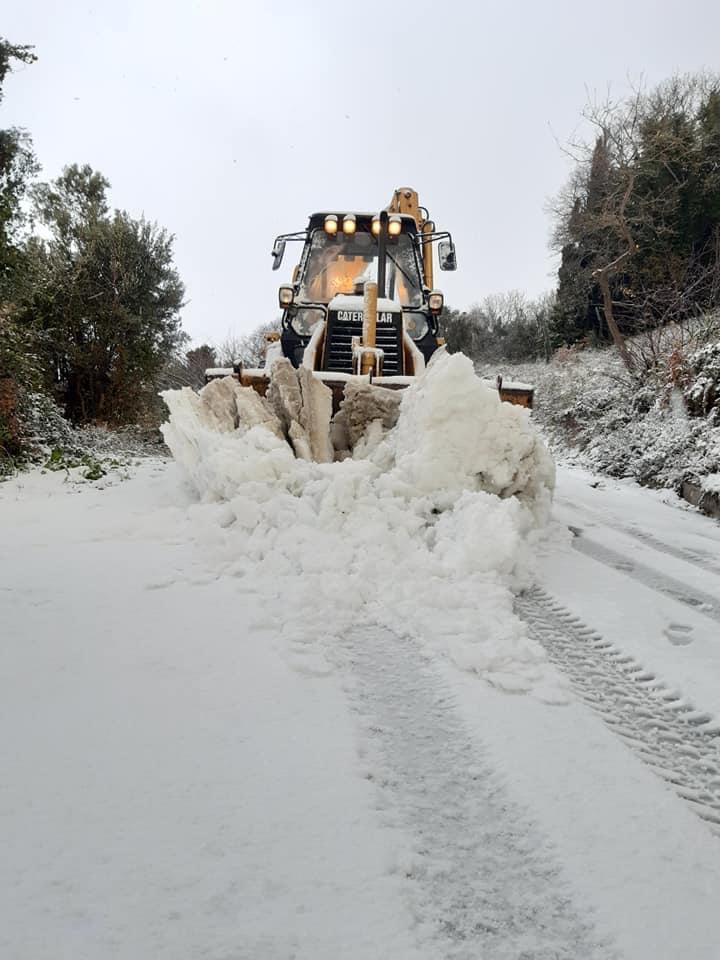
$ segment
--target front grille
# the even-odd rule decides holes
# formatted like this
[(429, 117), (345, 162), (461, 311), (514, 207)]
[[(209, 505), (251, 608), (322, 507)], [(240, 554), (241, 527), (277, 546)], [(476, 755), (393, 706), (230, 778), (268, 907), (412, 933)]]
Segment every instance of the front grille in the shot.
[[(362, 322), (339, 322), (331, 313), (328, 319), (326, 334), (325, 352), (323, 369), (334, 372), (352, 373), (352, 338), (362, 336)], [(378, 324), (376, 330), (376, 346), (384, 350), (383, 375), (388, 376), (403, 374), (403, 364), (401, 326), (401, 314), (397, 313), (397, 320), (390, 324)]]

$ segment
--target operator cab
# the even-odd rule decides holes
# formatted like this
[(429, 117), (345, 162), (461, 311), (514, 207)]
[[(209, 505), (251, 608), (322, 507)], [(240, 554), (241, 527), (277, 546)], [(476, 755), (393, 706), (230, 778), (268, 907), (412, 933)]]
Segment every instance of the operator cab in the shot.
[[(349, 235), (329, 236), (324, 229), (315, 229), (311, 235), (297, 299), (327, 303), (337, 294), (361, 295), (365, 281), (378, 281), (378, 243), (369, 230), (361, 230)], [(422, 306), (422, 276), (412, 237), (404, 232), (387, 249), (386, 297), (398, 300), (404, 308), (418, 308)]]
[[(418, 230), (416, 219), (409, 215), (392, 215), (380, 244), (380, 217), (369, 213), (342, 214), (321, 212), (312, 215), (305, 233), (278, 238), (273, 253), (277, 267), (284, 251), (284, 240), (304, 239), (303, 250), (290, 287), (281, 287), (281, 304), (284, 308), (281, 341), (283, 353), (295, 366), (299, 366), (315, 325), (322, 321), (339, 334), (347, 332), (342, 327), (342, 317), (353, 312), (338, 309), (343, 297), (362, 297), (365, 282), (377, 281), (384, 272), (384, 297), (393, 303), (391, 325), (397, 327), (396, 336), (398, 357), (396, 373), (403, 373), (401, 341), (404, 329), (427, 361), (437, 347), (437, 310), (430, 310), (429, 291), (424, 274), (423, 242), (430, 242)], [(327, 351), (327, 369), (349, 372), (351, 361), (349, 355), (341, 360), (337, 354), (332, 359)], [(387, 372), (395, 366), (390, 355), (395, 352), (389, 341), (390, 329), (384, 329)], [(384, 271), (379, 263), (384, 255)]]

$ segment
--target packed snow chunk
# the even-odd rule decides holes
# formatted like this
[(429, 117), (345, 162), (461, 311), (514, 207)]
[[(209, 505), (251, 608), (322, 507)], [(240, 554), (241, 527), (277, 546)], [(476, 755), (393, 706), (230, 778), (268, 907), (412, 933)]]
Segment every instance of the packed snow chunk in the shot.
[(329, 388), (314, 377), (311, 371), (305, 368), (295, 369), (287, 358), (280, 358), (273, 363), (268, 394), (268, 400), (282, 424), (286, 434), (298, 457), (324, 463), (333, 461), (333, 451), (330, 439), (330, 421), (332, 414), (332, 394)]
[(313, 375), (312, 371), (301, 366), (297, 372), (302, 394), (303, 404), (300, 413), (300, 424), (309, 439), (311, 458), (318, 463), (328, 463), (333, 461), (334, 455), (330, 437), (330, 422), (332, 415), (332, 391)]
[(285, 432), (288, 433), (292, 423), (299, 420), (300, 412), (302, 405), (302, 394), (296, 371), (289, 360), (277, 361), (273, 366), (271, 378), (266, 397), (283, 425)]
[(225, 433), (240, 429), (242, 432), (255, 426), (263, 426), (279, 437), (283, 437), (282, 425), (267, 402), (250, 387), (243, 387), (231, 376), (211, 381), (197, 395), (190, 387), (165, 391), (161, 394), (171, 413), (171, 422), (182, 418), (172, 416), (174, 410), (184, 409), (184, 416), (189, 416), (198, 427)]
[(372, 429), (378, 439), (382, 437), (383, 433), (396, 425), (400, 413), (401, 397), (400, 392), (389, 388), (375, 386), (363, 380), (359, 381), (350, 380), (346, 385), (340, 409), (332, 420), (332, 434), (334, 447), (340, 454), (353, 452), (363, 439), (365, 443), (364, 453), (369, 448), (367, 433)]
[[(240, 579), (243, 591), (258, 598), (278, 647), (294, 668), (316, 674), (337, 661), (338, 640), (361, 623), (393, 637), (411, 633), (429, 651), (507, 691), (542, 691), (543, 699), (563, 699), (563, 686), (513, 610), (514, 589), (530, 579), (535, 541), (553, 486), (553, 467), (525, 411), (501, 403), (495, 393), (482, 385), (463, 356), (443, 356), (397, 396), (351, 384), (344, 430), (352, 429), (353, 455), (337, 462), (324, 462), (312, 446), (313, 430), (329, 423), (323, 394), (318, 397), (319, 416), (312, 420), (314, 383), (324, 388), (309, 370), (299, 373), (285, 364), (274, 364), (275, 383), (267, 398), (280, 430), (257, 423), (249, 428), (241, 415), (236, 430), (219, 430), (199, 399), (183, 391), (164, 395), (172, 414), (163, 434), (206, 505), (192, 513), (192, 529), (208, 553), (214, 570)], [(213, 416), (225, 423), (215, 406), (232, 411), (223, 394), (213, 398)], [(226, 501), (221, 511), (206, 504), (214, 500)]]
[(216, 379), (207, 384), (203, 389), (199, 397), (201, 403), (202, 415), (206, 417), (209, 426), (215, 425), (218, 430), (225, 432), (237, 429), (239, 424), (238, 408), (236, 398), (236, 393), (239, 389), (239, 384), (229, 375), (221, 379)]
[[(262, 485), (269, 497), (278, 479), (293, 467), (294, 457), (285, 440), (282, 426), (267, 403), (250, 388), (241, 387), (231, 378), (211, 382), (198, 395), (189, 387), (163, 392), (162, 396), (170, 412), (170, 420), (161, 427), (166, 443), (200, 496), (209, 500), (230, 500), (240, 487), (252, 483)], [(235, 412), (228, 400), (229, 395), (235, 398)], [(234, 420), (238, 426), (234, 429), (229, 424)], [(218, 390), (218, 384), (229, 384), (224, 388)]]

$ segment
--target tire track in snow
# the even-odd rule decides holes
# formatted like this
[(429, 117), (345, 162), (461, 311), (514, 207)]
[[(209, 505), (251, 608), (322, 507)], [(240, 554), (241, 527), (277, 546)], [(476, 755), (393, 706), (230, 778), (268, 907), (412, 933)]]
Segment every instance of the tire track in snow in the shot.
[(720, 623), (720, 598), (690, 586), (682, 581), (661, 572), (641, 562), (629, 559), (623, 554), (588, 538), (575, 527), (573, 541), (573, 548), (586, 556), (623, 573), (642, 584), (675, 600)]
[(452, 703), (452, 696), (435, 668), (414, 640), (369, 627), (356, 629), (342, 644), (354, 679), (351, 697), (372, 745), (373, 763), (368, 778), (378, 783), (381, 804), (389, 813), (392, 824), (414, 836), (413, 860), (404, 872), (414, 883), (416, 913), (431, 925), (433, 957), (473, 960), (480, 956), (501, 960), (606, 960), (617, 955), (577, 913), (546, 840), (512, 801)]
[[(580, 506), (568, 498), (556, 497), (556, 502), (564, 508), (584, 518), (593, 517), (593, 523), (601, 525), (631, 537), (658, 552), (663, 553), (698, 567), (705, 572), (709, 571), (720, 574), (720, 564), (713, 557), (711, 553), (698, 548), (693, 549), (688, 547), (676, 546), (658, 538), (652, 533), (631, 524), (627, 525), (609, 518), (603, 514), (585, 506)], [(584, 536), (583, 528), (573, 525), (569, 529), (577, 531), (577, 536)], [(695, 536), (703, 536), (696, 533)]]
[(697, 815), (709, 823), (716, 834), (720, 836), (720, 728), (711, 715), (698, 711), (678, 692), (667, 687), (653, 674), (585, 624), (540, 588), (535, 587), (519, 595), (516, 601), (516, 611), (527, 624), (531, 635), (544, 647), (550, 660), (569, 676), (578, 694), (633, 751), (675, 790)]

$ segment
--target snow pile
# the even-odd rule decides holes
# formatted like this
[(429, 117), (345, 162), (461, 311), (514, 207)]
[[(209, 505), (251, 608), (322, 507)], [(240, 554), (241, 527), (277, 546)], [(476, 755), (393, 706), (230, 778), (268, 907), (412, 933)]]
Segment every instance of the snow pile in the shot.
[(490, 388), (474, 375), (471, 362), (462, 355), (445, 356), (431, 366), (403, 396), (402, 414), (390, 442), (396, 467), (393, 479), (402, 479), (410, 490), (421, 493), (433, 493), (449, 505), (465, 490), (482, 490), (504, 497), (520, 493), (525, 500), (536, 504), (549, 505), (549, 492), (554, 485), (554, 468), (534, 429), (530, 426), (527, 410), (501, 403), (496, 390)]
[[(551, 699), (559, 695), (542, 651), (513, 612), (513, 589), (529, 575), (532, 543), (548, 514), (555, 469), (525, 410), (505, 404), (475, 377), (470, 361), (457, 354), (440, 358), (403, 394), (398, 426), (383, 435), (381, 423), (373, 423), (352, 457), (330, 464), (295, 458), (289, 444), (272, 429), (227, 410), (220, 416), (217, 398), (186, 389), (163, 394), (172, 415), (163, 430), (167, 442), (204, 504), (191, 510), (196, 536), (214, 550), (225, 571), (238, 577), (243, 590), (265, 600), (263, 620), (247, 626), (269, 629), (298, 668), (319, 674), (331, 670), (338, 637), (360, 622), (415, 636), (504, 690), (534, 691)], [(242, 389), (238, 410), (244, 415), (245, 393)], [(207, 523), (210, 510), (217, 522)]]
[(702, 485), (702, 489), (711, 493), (720, 495), (720, 473), (713, 473), (715, 474), (710, 474), (703, 478)]
[[(555, 451), (591, 469), (617, 478), (630, 478), (649, 486), (670, 488), (680, 492), (685, 481), (702, 484), (706, 475), (720, 473), (720, 315), (714, 318), (711, 342), (691, 352), (691, 343), (702, 340), (703, 330), (685, 331), (688, 341), (684, 345), (677, 330), (673, 340), (669, 330), (656, 368), (632, 378), (613, 349), (589, 349), (563, 355), (559, 352), (552, 362), (504, 366), (500, 369), (480, 365), (480, 374), (496, 373), (533, 382), (537, 388), (534, 415)], [(642, 357), (642, 337), (630, 345)]]

